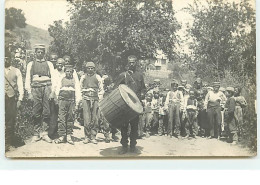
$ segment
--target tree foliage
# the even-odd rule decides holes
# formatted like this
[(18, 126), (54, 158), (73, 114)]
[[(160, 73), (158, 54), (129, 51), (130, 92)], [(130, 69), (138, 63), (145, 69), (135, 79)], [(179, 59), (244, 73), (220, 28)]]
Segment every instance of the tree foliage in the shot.
[(76, 1), (72, 3), (70, 22), (63, 25), (62, 21), (56, 21), (53, 25), (49, 27), (49, 33), (54, 39), (52, 43), (51, 49), (59, 53), (58, 55), (71, 54), (79, 68), (84, 61), (92, 60), (93, 61), (107, 67), (108, 70), (115, 74), (126, 66), (126, 57), (130, 54), (134, 54), (141, 58), (153, 58), (157, 50), (160, 49), (172, 60), (176, 54), (174, 51), (177, 43), (176, 31), (181, 27), (174, 16), (175, 12), (173, 10), (171, 1), (159, 0), (152, 0), (148, 1), (142, 0), (122, 0), (120, 1)]
[(10, 30), (12, 30), (16, 27), (24, 28), (26, 25), (26, 19), (24, 15), (24, 14), (21, 9), (17, 9), (12, 7), (8, 9), (5, 9), (5, 29)]
[(188, 33), (193, 37), (193, 43), (190, 43), (190, 47), (193, 51), (193, 56), (197, 66), (197, 74), (203, 77), (211, 77), (212, 79), (219, 80), (224, 77), (226, 71), (233, 72), (239, 76), (241, 75), (245, 75), (249, 76), (253, 69), (255, 72), (255, 12), (248, 1), (246, 0), (239, 3), (235, 2), (232, 3), (221, 0), (207, 1), (207, 3), (202, 3), (198, 0), (192, 5), (190, 5), (187, 9), (194, 19), (193, 25), (189, 28)]

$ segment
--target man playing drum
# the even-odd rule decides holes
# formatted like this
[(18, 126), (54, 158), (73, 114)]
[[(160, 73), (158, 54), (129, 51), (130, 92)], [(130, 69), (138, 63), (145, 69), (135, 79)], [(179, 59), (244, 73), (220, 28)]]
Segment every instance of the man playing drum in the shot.
[[(144, 77), (143, 76), (142, 72), (137, 70), (136, 68), (137, 64), (137, 60), (136, 56), (132, 55), (128, 57), (128, 69), (127, 71), (120, 74), (115, 84), (115, 87), (117, 87), (121, 84), (125, 84), (136, 93), (136, 94), (140, 101), (141, 94), (145, 89)], [(136, 146), (137, 142), (136, 142), (138, 135), (138, 130), (139, 116), (136, 116), (135, 118), (130, 121), (131, 130), (130, 135), (130, 152), (136, 152)], [(118, 153), (123, 154), (127, 153), (128, 149), (128, 133), (127, 135), (129, 123), (128, 121), (126, 124), (122, 125), (121, 129), (121, 133), (122, 139), (121, 137), (122, 150)]]

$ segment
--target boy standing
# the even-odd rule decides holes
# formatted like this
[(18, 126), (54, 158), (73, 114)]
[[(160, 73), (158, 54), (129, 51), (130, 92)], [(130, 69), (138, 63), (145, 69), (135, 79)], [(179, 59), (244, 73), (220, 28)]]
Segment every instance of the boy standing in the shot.
[(168, 125), (168, 133), (167, 131), (168, 136), (172, 137), (174, 134), (178, 139), (180, 136), (180, 109), (183, 109), (183, 96), (182, 92), (177, 90), (178, 86), (178, 84), (177, 80), (173, 79), (173, 80), (171, 83), (171, 92), (170, 90), (167, 94), (164, 108), (168, 111), (169, 118)]
[(185, 128), (186, 137), (193, 136), (195, 139), (198, 131), (197, 119), (198, 111), (197, 107), (198, 105), (196, 98), (195, 100), (195, 92), (192, 90), (190, 90), (189, 92), (189, 96), (186, 100), (185, 98), (184, 107), (185, 112), (186, 110), (187, 118)]
[(96, 74), (95, 69), (95, 64), (92, 62), (87, 62), (85, 68), (86, 66), (86, 69), (85, 74), (81, 77), (80, 84), (81, 89), (82, 93), (82, 101), (83, 111), (84, 125), (85, 139), (82, 143), (86, 144), (90, 142), (94, 144), (97, 144), (96, 137), (98, 130), (98, 103), (103, 97), (104, 92), (103, 87), (103, 81), (100, 75)]
[(56, 144), (61, 143), (66, 141), (71, 144), (74, 145), (74, 143), (71, 137), (73, 131), (73, 127), (74, 117), (75, 107), (77, 107), (81, 97), (79, 86), (76, 85), (76, 81), (74, 77), (73, 76), (73, 66), (71, 65), (66, 65), (64, 69), (65, 74), (65, 78), (64, 76), (61, 81), (59, 81), (56, 87), (56, 94), (59, 101), (58, 125), (58, 133), (59, 137), (55, 142)]

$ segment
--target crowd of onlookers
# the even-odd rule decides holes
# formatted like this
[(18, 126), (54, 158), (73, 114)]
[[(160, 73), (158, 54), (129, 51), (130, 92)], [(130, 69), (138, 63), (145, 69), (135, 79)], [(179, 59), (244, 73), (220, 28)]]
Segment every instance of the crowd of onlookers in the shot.
[(186, 80), (181, 80), (180, 84), (175, 78), (169, 84), (172, 89), (165, 89), (160, 87), (160, 80), (155, 78), (154, 83), (148, 85), (146, 84), (149, 90), (146, 94), (143, 94), (142, 101), (144, 109), (144, 113), (141, 117), (139, 125), (139, 138), (144, 136), (148, 137), (153, 134), (164, 135), (168, 135), (169, 137), (186, 138), (197, 138), (198, 136), (202, 137), (219, 139), (222, 137), (228, 138), (228, 141), (234, 144), (238, 142), (241, 136), (243, 119), (243, 110), (247, 104), (245, 98), (241, 94), (241, 87), (221, 87), (220, 82), (215, 82), (210, 86), (199, 78), (197, 78), (193, 85), (188, 84)]

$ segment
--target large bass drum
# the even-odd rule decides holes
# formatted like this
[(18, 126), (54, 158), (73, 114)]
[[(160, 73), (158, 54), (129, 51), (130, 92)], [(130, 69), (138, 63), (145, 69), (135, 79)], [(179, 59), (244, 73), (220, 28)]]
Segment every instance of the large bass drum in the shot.
[(143, 113), (143, 108), (141, 103), (137, 96), (130, 88), (123, 84), (120, 84), (118, 88), (113, 90), (110, 94), (99, 102), (99, 106), (102, 116), (114, 127), (119, 128), (123, 126), (121, 125), (127, 124), (133, 119)]

